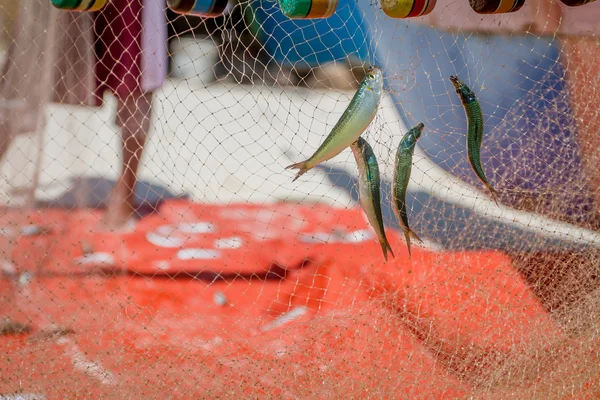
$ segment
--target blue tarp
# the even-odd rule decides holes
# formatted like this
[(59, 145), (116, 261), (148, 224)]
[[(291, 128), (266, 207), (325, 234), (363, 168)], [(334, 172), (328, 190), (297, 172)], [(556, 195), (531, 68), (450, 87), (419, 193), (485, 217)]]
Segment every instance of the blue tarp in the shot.
[(362, 14), (353, 0), (340, 0), (336, 11), (332, 17), (325, 19), (301, 20), (291, 20), (283, 15), (277, 2), (265, 0), (258, 0), (250, 3), (253, 10), (253, 16), (256, 20), (250, 25), (256, 25), (258, 29), (257, 35), (264, 48), (274, 61), (281, 65), (294, 66), (298, 68), (313, 67), (335, 61), (344, 60), (350, 55), (362, 60), (367, 60), (367, 53), (366, 28), (363, 22)]

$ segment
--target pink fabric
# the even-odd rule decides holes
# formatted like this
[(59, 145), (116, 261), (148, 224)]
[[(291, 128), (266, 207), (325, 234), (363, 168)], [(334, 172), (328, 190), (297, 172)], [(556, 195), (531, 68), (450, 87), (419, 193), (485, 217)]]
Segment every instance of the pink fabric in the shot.
[(167, 38), (168, 37), (165, 13), (166, 0), (142, 0), (143, 7), (142, 18), (142, 24), (143, 28), (142, 37), (142, 90), (146, 92), (152, 92), (161, 87), (167, 75), (168, 71)]
[(415, 22), (449, 30), (465, 32), (472, 31), (516, 34), (530, 32), (536, 34), (543, 34), (596, 35), (600, 34), (600, 0), (578, 7), (568, 7), (556, 0), (532, 0), (526, 1), (524, 6), (520, 10), (513, 13), (494, 15), (480, 15), (474, 12), (467, 1), (443, 0), (438, 0), (435, 8), (430, 15), (422, 18), (416, 18)]

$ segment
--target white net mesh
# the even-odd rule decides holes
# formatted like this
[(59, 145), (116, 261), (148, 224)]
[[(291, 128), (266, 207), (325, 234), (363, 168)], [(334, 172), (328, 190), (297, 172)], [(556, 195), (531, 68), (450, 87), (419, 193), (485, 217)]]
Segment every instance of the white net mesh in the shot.
[[(409, 21), (387, 18), (377, 2), (340, 0), (336, 13), (329, 19), (288, 20), (273, 0), (231, 2), (224, 15), (213, 19), (177, 15), (159, 0), (111, 0), (100, 13), (74, 13), (55, 9), (48, 0), (1, 0), (3, 69), (0, 91), (0, 398), (370, 398), (594, 398), (598, 396), (599, 318), (598, 288), (600, 205), (599, 132), (600, 2), (571, 9), (554, 2), (529, 0), (516, 14), (484, 16), (471, 12), (468, 2), (439, 1), (430, 16)], [(372, 145), (381, 173), (381, 210), (395, 258), (385, 262), (375, 235), (358, 202), (358, 169), (350, 149), (295, 180), (285, 166), (306, 159), (316, 150), (344, 112), (369, 67), (375, 63), (383, 69), (386, 88), (376, 117), (362, 136)], [(394, 158), (402, 135), (421, 121), (426, 126), (415, 151), (407, 199), (409, 224), (425, 243), (414, 243), (410, 259), (392, 204)], [(467, 162), (465, 111), (448, 77), (456, 74), (476, 93), (485, 119), (481, 161), (491, 185), (499, 192), (499, 206), (487, 194)]]

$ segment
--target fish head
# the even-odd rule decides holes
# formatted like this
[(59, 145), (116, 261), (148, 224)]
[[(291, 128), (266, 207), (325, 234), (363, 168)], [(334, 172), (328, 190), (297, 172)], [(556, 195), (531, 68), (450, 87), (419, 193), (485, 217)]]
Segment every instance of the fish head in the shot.
[(472, 95), (473, 93), (470, 88), (465, 85), (456, 75), (453, 75), (449, 77), (449, 78), (455, 89), (457, 94), (461, 97), (466, 98)]
[(407, 136), (410, 136), (410, 142), (416, 143), (417, 141), (420, 137), (424, 128), (424, 124), (423, 123), (419, 123), (419, 124), (410, 129), (408, 133), (407, 132)]
[(363, 149), (367, 143), (365, 139), (362, 136), (358, 136), (360, 137), (356, 140), (355, 144), (359, 149)]
[(402, 140), (400, 145), (402, 150), (408, 150), (412, 151), (421, 135), (424, 128), (424, 123), (420, 123), (409, 130), (405, 135)]
[(366, 140), (361, 136), (353, 143), (352, 143), (350, 147), (355, 156), (359, 156), (367, 160), (369, 159), (370, 154), (373, 154), (372, 148)]
[(420, 137), (422, 133), (424, 128), (424, 124), (422, 123), (420, 123), (413, 128), (412, 127), (413, 134), (415, 138), (415, 141)]
[(460, 80), (457, 75), (451, 75), (449, 78), (449, 79), (455, 88), (457, 89), (464, 84), (460, 81)]
[(350, 148), (355, 158), (358, 168), (359, 172), (359, 176), (363, 179), (370, 180), (368, 164), (370, 163), (368, 151), (370, 147), (367, 141), (360, 136), (355, 142), (350, 145)]
[(351, 151), (353, 152), (355, 156), (360, 156), (364, 150), (364, 146), (366, 142), (362, 137), (359, 137), (356, 141), (351, 144), (350, 147)]
[(374, 92), (379, 95), (383, 92), (383, 74), (381, 68), (377, 66), (371, 66), (367, 71), (363, 83)]

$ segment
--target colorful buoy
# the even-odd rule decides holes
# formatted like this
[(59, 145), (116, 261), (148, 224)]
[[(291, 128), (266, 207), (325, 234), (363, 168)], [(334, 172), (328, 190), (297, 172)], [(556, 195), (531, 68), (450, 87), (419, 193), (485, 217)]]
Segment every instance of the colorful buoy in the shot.
[(381, 0), (381, 6), (385, 14), (392, 18), (409, 18), (423, 16), (429, 14), (434, 8), (436, 4), (436, 0)]
[(108, 0), (51, 0), (51, 2), (56, 8), (64, 10), (75, 11), (98, 11), (104, 7)]
[(327, 18), (333, 15), (338, 5), (338, 0), (278, 0), (281, 10), (285, 16), (291, 19), (304, 19)]
[(177, 13), (194, 15), (204, 17), (216, 17), (222, 14), (225, 10), (228, 4), (227, 0), (167, 0), (167, 4), (170, 9)]
[(500, 14), (514, 12), (519, 10), (524, 4), (526, 0), (469, 0), (471, 7), (476, 13), (481, 14)]
[(596, 0), (561, 0), (562, 3), (570, 7), (576, 7), (584, 5), (590, 3), (594, 2)]

